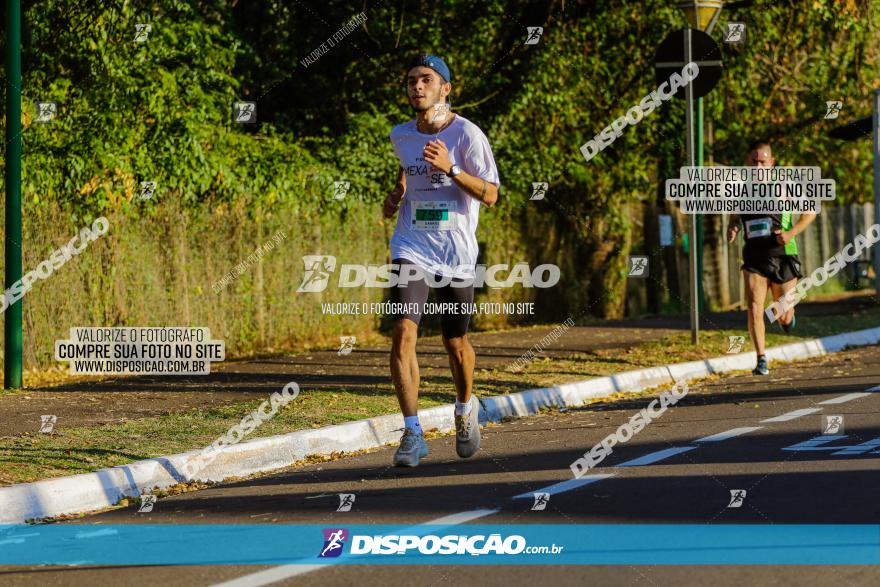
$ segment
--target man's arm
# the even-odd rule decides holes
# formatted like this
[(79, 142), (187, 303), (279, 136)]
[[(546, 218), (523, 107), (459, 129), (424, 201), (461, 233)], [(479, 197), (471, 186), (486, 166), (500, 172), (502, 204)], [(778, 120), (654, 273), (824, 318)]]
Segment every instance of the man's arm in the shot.
[[(452, 178), (467, 194), (488, 206), (495, 204), (498, 198), (498, 186), (462, 171)], [(445, 143), (440, 139), (429, 141), (425, 148), (424, 159), (449, 176), (452, 166)]]
[(406, 175), (403, 166), (400, 166), (398, 178), (397, 183), (395, 190), (399, 192), (400, 196), (399, 200), (400, 198), (401, 200), (406, 189)]
[(816, 219), (816, 213), (803, 213), (800, 217), (795, 225), (789, 231), (776, 231), (778, 241), (782, 244), (786, 244), (800, 234)]
[(383, 204), (383, 215), (387, 218), (391, 218), (397, 211), (405, 193), (406, 187), (406, 177), (404, 168), (400, 166), (398, 178), (396, 187), (388, 194)]
[(488, 206), (492, 206), (497, 202), (498, 196), (498, 187), (484, 179), (472, 176), (462, 171), (452, 178), (466, 193)]
[(740, 219), (739, 214), (730, 214), (727, 235), (729, 242), (733, 242), (736, 238), (740, 229)]

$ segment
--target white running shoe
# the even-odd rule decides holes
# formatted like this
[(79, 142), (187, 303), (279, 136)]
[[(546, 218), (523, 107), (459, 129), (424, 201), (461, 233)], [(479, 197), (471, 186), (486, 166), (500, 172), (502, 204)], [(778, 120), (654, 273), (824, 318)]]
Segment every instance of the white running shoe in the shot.
[(420, 459), (428, 456), (429, 450), (423, 435), (409, 428), (405, 428), (398, 448), (394, 456), (393, 462), (394, 466), (400, 466), (415, 467), (419, 465)]
[(479, 411), (480, 405), (474, 393), (470, 399), (471, 407), (471, 411), (465, 416), (455, 416), (456, 436), (456, 451), (459, 457), (464, 458), (472, 457), (480, 448), (480, 440)]

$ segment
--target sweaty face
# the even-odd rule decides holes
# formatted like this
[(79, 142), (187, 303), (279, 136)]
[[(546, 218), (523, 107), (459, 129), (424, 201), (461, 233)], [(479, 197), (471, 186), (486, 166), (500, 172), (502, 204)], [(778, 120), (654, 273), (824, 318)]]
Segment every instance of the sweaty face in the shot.
[(747, 158), (747, 166), (766, 167), (773, 167), (775, 162), (772, 156), (771, 148), (767, 145), (762, 145), (750, 153)]
[(432, 69), (424, 66), (418, 66), (413, 68), (408, 72), (407, 79), (407, 92), (410, 104), (415, 112), (421, 112), (432, 108), (434, 104), (445, 101), (443, 90), (445, 83), (440, 75)]

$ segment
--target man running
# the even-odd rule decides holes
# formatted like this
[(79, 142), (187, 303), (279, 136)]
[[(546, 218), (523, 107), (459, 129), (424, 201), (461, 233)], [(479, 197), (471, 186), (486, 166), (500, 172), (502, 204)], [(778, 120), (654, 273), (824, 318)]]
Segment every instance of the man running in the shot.
[(400, 209), (391, 243), (391, 256), (399, 282), (391, 291), (390, 303), (403, 305), (404, 310), (393, 315), (394, 322), (390, 366), (395, 389), (406, 427), (393, 461), (396, 466), (415, 466), (429, 454), (417, 413), (419, 370), (416, 354), (418, 326), (430, 286), (441, 304), (455, 304), (458, 310), (441, 314), (441, 330), (456, 390), (455, 414), (457, 454), (464, 459), (476, 453), (480, 446), (479, 403), (472, 391), (475, 353), (466, 336), (471, 314), (466, 307), (473, 303), (475, 270), (478, 248), (475, 234), (481, 205), (491, 206), (498, 200), (499, 177), (488, 140), (477, 126), (451, 110), (447, 98), (451, 91), (451, 75), (447, 64), (438, 57), (422, 53), (408, 65), (406, 80), (409, 101), (417, 119), (396, 126), (389, 135), (400, 164), (397, 186), (387, 197), (383, 206), (383, 215), (389, 219)]
[[(732, 215), (727, 235), (729, 242), (733, 242), (740, 231), (740, 220), (744, 229), (743, 264), (741, 268), (744, 280), (748, 307), (748, 328), (757, 356), (757, 363), (753, 373), (757, 375), (768, 375), (769, 371), (765, 354), (765, 339), (764, 308), (767, 291), (771, 291), (774, 300), (778, 300), (795, 287), (798, 279), (803, 277), (797, 253), (796, 236), (804, 231), (817, 215), (810, 213), (802, 214), (796, 224), (792, 225), (792, 213), (752, 214)], [(751, 145), (746, 161), (746, 166), (773, 167), (775, 163), (769, 142), (759, 141)], [(779, 322), (783, 330), (788, 334), (796, 325), (793, 306), (780, 316)]]

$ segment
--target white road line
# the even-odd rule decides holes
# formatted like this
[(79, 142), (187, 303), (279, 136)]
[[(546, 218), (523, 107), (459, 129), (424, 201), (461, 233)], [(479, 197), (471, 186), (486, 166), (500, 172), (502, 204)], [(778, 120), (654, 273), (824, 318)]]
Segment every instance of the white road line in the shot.
[[(213, 585), (213, 587), (259, 587), (279, 582), (288, 578), (301, 575), (335, 566), (331, 564), (326, 565), (314, 564), (291, 564), (278, 566)], [(498, 508), (492, 509), (481, 509), (462, 512), (439, 518), (400, 530), (403, 532), (427, 525), (454, 526), (499, 512)]]
[(800, 417), (822, 411), (822, 408), (803, 408), (774, 417), (763, 420), (760, 423), (768, 423), (789, 421)]
[(621, 467), (640, 466), (654, 463), (665, 459), (672, 456), (698, 448), (694, 446), (686, 446), (684, 447), (674, 447), (657, 451), (629, 461), (616, 465), (616, 467)]
[(852, 393), (842, 396), (820, 402), (819, 401), (819, 405), (841, 404), (849, 401), (872, 395), (872, 392), (855, 392), (857, 393)]
[(443, 517), (414, 526), (415, 527), (427, 525), (449, 525), (449, 526), (461, 524), (472, 520), (481, 518), (499, 512), (500, 508), (487, 508), (462, 512)]
[(512, 499), (531, 499), (535, 493), (548, 493), (552, 495), (569, 491), (616, 475), (615, 474), (598, 474), (585, 476), (575, 479), (571, 479), (532, 491), (514, 496)]
[(257, 587), (278, 582), (291, 577), (308, 573), (322, 568), (328, 565), (302, 564), (300, 565), (288, 565), (278, 566), (234, 579), (221, 583), (216, 584), (212, 587)]
[(719, 442), (734, 437), (758, 430), (763, 429), (763, 426), (754, 426), (750, 427), (744, 427), (736, 428), (723, 432), (701, 438), (694, 441), (695, 442)]

